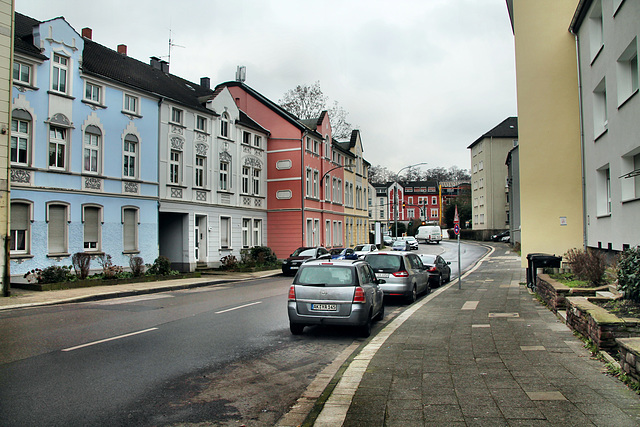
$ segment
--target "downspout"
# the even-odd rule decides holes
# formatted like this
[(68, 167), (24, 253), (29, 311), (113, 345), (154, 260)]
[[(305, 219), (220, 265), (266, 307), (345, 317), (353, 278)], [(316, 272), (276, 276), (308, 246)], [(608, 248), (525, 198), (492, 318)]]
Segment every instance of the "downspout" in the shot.
[(575, 39), (576, 48), (577, 68), (578, 85), (579, 107), (580, 144), (581, 160), (581, 174), (582, 196), (583, 224), (583, 248), (586, 253), (587, 247), (587, 236), (588, 232), (587, 225), (588, 216), (587, 214), (586, 191), (586, 180), (585, 173), (586, 175), (585, 154), (585, 144), (583, 114), (581, 67), (580, 60), (579, 39), (578, 34), (571, 29)]
[[(157, 152), (156, 173), (156, 180), (158, 184), (157, 191), (157, 232), (160, 237), (160, 194), (161, 190), (160, 175), (160, 156), (161, 146), (160, 142), (161, 138), (161, 130), (162, 125), (161, 118), (162, 110), (161, 112), (162, 105), (164, 101), (164, 97), (161, 96), (158, 101), (158, 148)], [(160, 239), (158, 239), (157, 244), (157, 251), (159, 257), (160, 255)]]
[(308, 133), (307, 131), (304, 131), (302, 135), (301, 144), (301, 171), (300, 169), (301, 177), (301, 215), (302, 241), (300, 246), (306, 246), (306, 226), (305, 209), (306, 187), (306, 172), (304, 160), (305, 144), (305, 140)]

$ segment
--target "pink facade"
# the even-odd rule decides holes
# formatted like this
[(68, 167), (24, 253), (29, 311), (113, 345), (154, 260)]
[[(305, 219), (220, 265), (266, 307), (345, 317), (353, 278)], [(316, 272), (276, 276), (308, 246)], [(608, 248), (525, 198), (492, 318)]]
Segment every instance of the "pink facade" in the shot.
[[(342, 241), (344, 212), (342, 190), (332, 193), (334, 181), (344, 183), (342, 165), (332, 162), (333, 151), (339, 148), (332, 144), (331, 131), (328, 114), (324, 113), (311, 124), (307, 121), (300, 121), (271, 101), (241, 82), (228, 82), (220, 85), (228, 87), (239, 108), (255, 121), (270, 132), (267, 144), (267, 214), (268, 244), (279, 258), (286, 258), (299, 246), (322, 245), (328, 247), (336, 246)], [(330, 194), (325, 194), (325, 184), (322, 178), (330, 180)]]

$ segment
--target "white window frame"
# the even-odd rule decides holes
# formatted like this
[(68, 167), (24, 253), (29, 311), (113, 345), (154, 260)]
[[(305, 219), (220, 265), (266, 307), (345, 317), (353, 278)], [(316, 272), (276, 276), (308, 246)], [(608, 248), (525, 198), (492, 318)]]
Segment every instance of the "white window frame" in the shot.
[(70, 57), (59, 53), (53, 53), (53, 57), (51, 63), (51, 91), (56, 93), (67, 94), (69, 93), (70, 78)]
[[(139, 169), (138, 164), (139, 140), (137, 136), (132, 134), (126, 134), (123, 143), (123, 170), (122, 168), (124, 178), (134, 179), (138, 177), (138, 171)], [(133, 174), (132, 171), (131, 162), (133, 159)], [(134, 150), (130, 151), (133, 146)]]
[(230, 139), (231, 138), (230, 131), (230, 118), (229, 116), (226, 112), (221, 115), (220, 120), (220, 126), (219, 131), (220, 129), (219, 135), (224, 138)]
[(597, 217), (611, 216), (611, 182), (610, 167), (608, 164), (596, 170), (596, 213)]
[(307, 167), (306, 172), (306, 196), (311, 198), (313, 189), (312, 184), (312, 169)]
[(313, 172), (313, 198), (319, 199), (319, 171), (314, 169)]
[(169, 183), (175, 185), (180, 185), (182, 182), (182, 152), (178, 150), (170, 150), (169, 167)]
[(592, 63), (604, 46), (603, 23), (602, 5), (600, 0), (593, 2), (592, 10), (589, 16), (588, 23), (589, 44), (590, 60)]
[[(103, 211), (102, 206), (91, 204), (82, 205), (83, 240), (84, 252), (101, 252), (101, 238)], [(96, 216), (96, 221), (95, 225), (96, 229), (96, 239), (95, 241), (88, 239), (94, 236), (86, 237), (89, 233), (91, 225), (88, 221), (87, 214), (87, 209), (95, 210)]]
[(197, 115), (196, 118), (196, 130), (206, 134), (207, 131), (207, 119), (206, 117)]
[(232, 249), (232, 221), (231, 217), (225, 216), (221, 216), (219, 220), (220, 228), (220, 249)]
[[(11, 226), (9, 235), (10, 243), (10, 252), (11, 256), (17, 255), (17, 256), (30, 254), (31, 242), (31, 225), (33, 221), (33, 207), (32, 202), (21, 200), (12, 200), (10, 204), (10, 214), (12, 219), (9, 226)], [(21, 209), (26, 210), (25, 218), (18, 218), (18, 215), (12, 209), (14, 205), (23, 205)], [(24, 248), (16, 249), (19, 236), (23, 236), (20, 240), (24, 240)], [(24, 223), (25, 228), (15, 228), (20, 222)]]
[(637, 38), (636, 36), (619, 57), (616, 64), (617, 78), (617, 85), (618, 107), (622, 106), (628, 99), (638, 91), (639, 84), (638, 77), (638, 59)]
[(206, 187), (207, 183), (206, 176), (206, 156), (196, 155), (195, 160), (194, 171), (195, 169), (194, 185), (197, 187), (202, 188)]
[[(68, 156), (69, 136), (70, 133), (68, 128), (56, 125), (49, 125), (49, 135), (48, 139), (49, 147), (49, 169), (58, 170), (66, 170), (68, 165), (67, 156)], [(62, 138), (58, 138), (58, 132), (62, 132)], [(52, 147), (55, 157), (53, 160), (51, 156), (52, 151)], [(63, 163), (63, 165), (59, 164), (61, 158)], [(51, 136), (53, 131), (54, 137)]]
[(263, 227), (263, 223), (262, 219), (258, 219), (254, 218), (253, 220), (252, 227), (252, 244), (254, 247), (257, 246), (263, 246), (262, 239)]
[(90, 103), (99, 105), (103, 105), (103, 99), (104, 87), (93, 82), (85, 80), (84, 85), (85, 85), (83, 93), (83, 100)]
[[(123, 253), (139, 253), (139, 239), (138, 241), (139, 234), (139, 208), (134, 206), (124, 206), (122, 209), (122, 216), (123, 242), (122, 240), (123, 248)], [(127, 247), (128, 242), (127, 237), (130, 239), (133, 234), (133, 247)]]
[[(33, 76), (33, 68), (31, 64), (27, 64), (18, 60), (14, 60), (12, 72), (13, 78), (13, 82), (23, 84), (23, 85), (32, 86)], [(26, 79), (23, 77), (26, 69)]]
[[(48, 229), (47, 230), (47, 254), (68, 254), (68, 234), (69, 212), (69, 206), (67, 203), (55, 202), (48, 202), (46, 205), (46, 220)], [(60, 235), (60, 242), (56, 242), (60, 245), (60, 248), (52, 248), (53, 235)], [(52, 215), (52, 209), (62, 209), (62, 214), (60, 217), (60, 222), (56, 222), (58, 218), (54, 215)]]
[[(102, 151), (102, 135), (99, 128), (95, 126), (87, 126), (84, 133), (83, 142), (83, 172), (97, 174), (101, 173)], [(98, 134), (93, 129), (97, 129)]]
[(242, 246), (243, 248), (247, 248), (251, 247), (251, 225), (252, 221), (251, 218), (243, 218), (241, 219), (242, 223), (241, 231), (242, 241)]
[(261, 186), (261, 170), (256, 168), (253, 168), (252, 173), (252, 194), (256, 196), (260, 196)]
[(129, 114), (140, 115), (140, 97), (132, 94), (124, 92), (123, 95), (123, 112)]
[(241, 192), (244, 194), (249, 194), (250, 188), (250, 180), (251, 168), (248, 166), (242, 166), (241, 187)]
[(171, 123), (181, 125), (183, 125), (184, 115), (184, 110), (175, 107), (171, 107)]
[[(11, 126), (11, 145), (10, 156), (11, 164), (17, 165), (28, 166), (31, 160), (31, 140), (32, 120), (27, 120), (26, 118), (18, 117), (12, 117)], [(22, 151), (24, 153), (25, 161), (20, 161)], [(21, 124), (26, 125), (26, 131), (21, 130)]]
[(252, 138), (251, 139), (252, 134), (251, 133), (247, 131), (243, 131), (242, 134), (242, 144), (250, 146)]
[(230, 163), (226, 161), (219, 161), (219, 189), (223, 191), (229, 191), (230, 187), (229, 182), (230, 170)]
[(593, 116), (594, 136), (594, 140), (601, 136), (608, 128), (607, 92), (606, 89), (606, 80), (604, 77), (593, 90)]
[(259, 135), (254, 135), (253, 141), (253, 146), (256, 148), (262, 148), (262, 137)]

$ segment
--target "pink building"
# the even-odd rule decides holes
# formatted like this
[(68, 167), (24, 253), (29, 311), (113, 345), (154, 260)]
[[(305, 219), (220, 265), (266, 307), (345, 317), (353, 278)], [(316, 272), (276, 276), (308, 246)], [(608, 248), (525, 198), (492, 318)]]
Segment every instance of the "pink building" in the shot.
[(313, 246), (338, 247), (344, 244), (343, 169), (348, 163), (349, 153), (333, 142), (329, 117), (325, 111), (315, 120), (300, 120), (241, 81), (233, 81), (219, 84), (228, 88), (239, 108), (270, 133), (267, 142), (267, 245), (271, 247), (279, 258), (285, 258), (299, 246)]

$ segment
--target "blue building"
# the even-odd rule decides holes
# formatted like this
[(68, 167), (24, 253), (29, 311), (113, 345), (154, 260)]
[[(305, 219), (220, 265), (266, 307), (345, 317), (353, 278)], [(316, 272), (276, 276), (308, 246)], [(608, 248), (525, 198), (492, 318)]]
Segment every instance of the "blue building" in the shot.
[(11, 137), (11, 273), (14, 278), (34, 269), (58, 264), (70, 266), (73, 253), (84, 252), (94, 255), (109, 254), (116, 265), (128, 266), (130, 257), (139, 256), (150, 264), (158, 255), (158, 95), (153, 95), (134, 79), (121, 76), (122, 71), (134, 67), (150, 67), (126, 56), (126, 48), (116, 52), (91, 41), (90, 30), (81, 36), (62, 18), (41, 22), (16, 12), (13, 75)]

